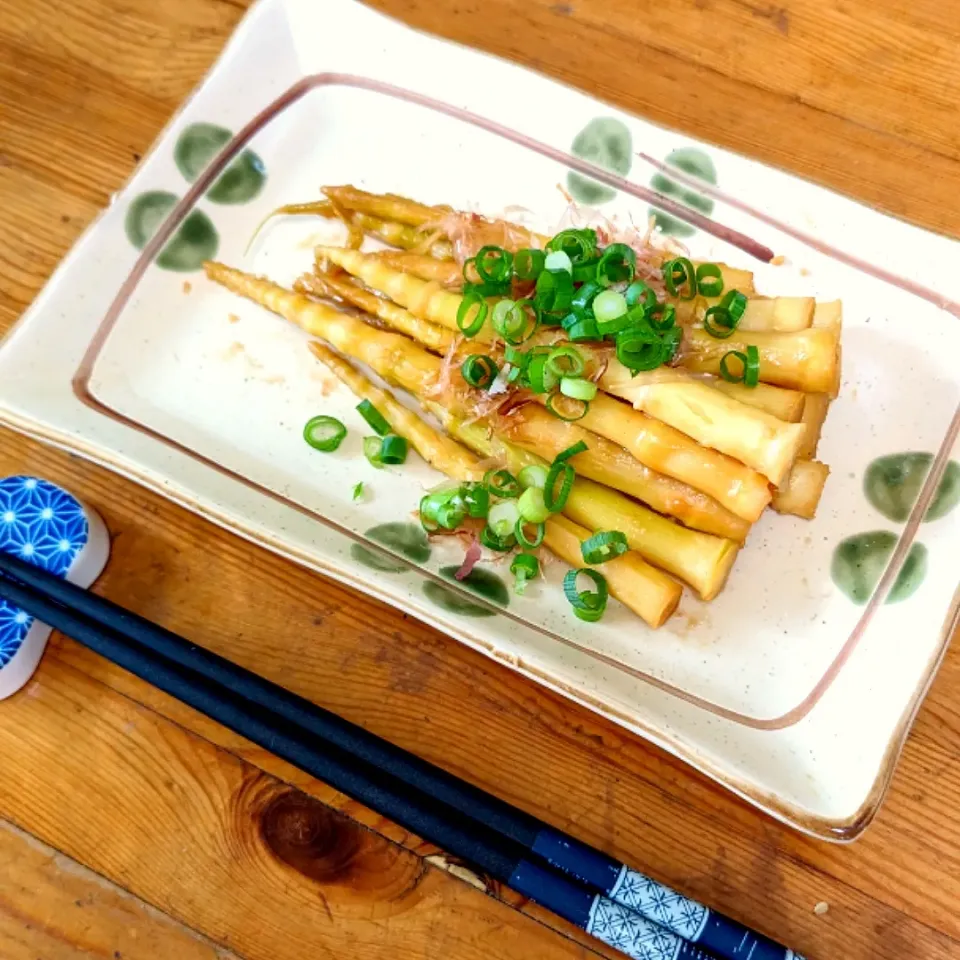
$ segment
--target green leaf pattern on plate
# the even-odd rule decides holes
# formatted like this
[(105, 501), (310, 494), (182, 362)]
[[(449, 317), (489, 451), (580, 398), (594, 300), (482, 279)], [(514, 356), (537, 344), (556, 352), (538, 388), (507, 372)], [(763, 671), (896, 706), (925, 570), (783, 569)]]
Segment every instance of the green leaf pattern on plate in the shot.
[[(219, 247), (219, 235), (210, 217), (200, 209), (193, 209), (155, 260), (157, 266), (171, 271), (190, 272), (200, 270), (204, 260), (215, 258)], [(194, 182), (201, 172), (232, 137), (231, 131), (223, 127), (207, 123), (194, 123), (183, 129), (174, 148), (174, 161), (181, 175), (189, 182)], [(254, 199), (261, 191), (266, 179), (265, 167), (260, 157), (252, 151), (246, 150), (234, 160), (206, 193), (205, 199), (218, 204), (242, 204)], [(137, 195), (131, 203), (125, 219), (125, 231), (130, 242), (138, 249), (143, 248), (180, 199), (174, 192), (154, 190)]]
[[(178, 169), (187, 181), (192, 183), (232, 138), (232, 133), (229, 129), (210, 123), (194, 123), (185, 128), (180, 135), (174, 148), (174, 160)], [(251, 150), (245, 150), (232, 162), (207, 193), (206, 198), (215, 203), (226, 204), (239, 204), (249, 202), (259, 194), (266, 180), (265, 166), (259, 156)]]
[[(856, 604), (862, 605), (867, 602), (886, 567), (898, 540), (897, 535), (889, 531), (879, 530), (854, 535), (844, 539), (835, 549), (831, 569), (831, 575), (836, 585)], [(928, 550), (922, 543), (914, 543), (887, 598), (887, 603), (894, 603), (907, 599), (915, 593), (926, 575), (928, 559)]]
[[(571, 148), (572, 155), (625, 177), (631, 169), (633, 158), (632, 136), (626, 125), (618, 119), (610, 117), (598, 117), (590, 121), (574, 138)], [(616, 195), (616, 190), (571, 170), (567, 177), (568, 190), (576, 201), (595, 206), (612, 200)]]
[[(653, 189), (705, 215), (710, 215), (714, 208), (714, 200), (700, 194), (673, 178), (667, 173), (657, 172), (649, 182)], [(717, 184), (717, 173), (714, 163), (707, 153), (697, 148), (684, 147), (674, 150), (666, 158), (665, 162), (692, 176), (712, 185)], [(654, 207), (650, 207), (649, 211), (662, 231), (676, 237), (690, 237), (697, 231), (692, 225)]]
[[(494, 611), (487, 607), (473, 603), (459, 593), (435, 582), (428, 581), (423, 584), (424, 595), (434, 603), (449, 612), (466, 616), (487, 617), (495, 615)], [(501, 578), (489, 571), (475, 568), (460, 584), (495, 604), (506, 607), (509, 603), (509, 591)], [(440, 574), (453, 582), (460, 566), (445, 566), (440, 569)]]
[[(189, 214), (155, 260), (157, 265), (165, 269), (181, 272), (189, 272), (199, 270), (204, 260), (215, 257), (219, 246), (219, 236), (211, 220), (203, 211), (195, 210)], [(164, 191), (149, 191), (136, 197), (128, 209), (125, 221), (125, 232), (131, 243), (138, 249), (142, 249), (176, 205), (179, 199), (175, 194)]]
[[(418, 524), (398, 522), (389, 522), (372, 527), (366, 531), (365, 536), (371, 540), (387, 547), (414, 563), (425, 563), (431, 555), (431, 547), (423, 530)], [(353, 544), (350, 549), (353, 559), (373, 569), (384, 572), (397, 573), (407, 572), (409, 567), (387, 552), (375, 550), (360, 544)]]
[[(895, 522), (905, 522), (917, 500), (922, 486), (934, 459), (933, 454), (926, 452), (904, 452), (879, 457), (869, 465), (864, 478), (864, 492), (869, 502), (886, 518)], [(960, 464), (951, 460), (924, 518), (924, 522), (931, 522), (942, 518), (952, 511), (960, 501)]]

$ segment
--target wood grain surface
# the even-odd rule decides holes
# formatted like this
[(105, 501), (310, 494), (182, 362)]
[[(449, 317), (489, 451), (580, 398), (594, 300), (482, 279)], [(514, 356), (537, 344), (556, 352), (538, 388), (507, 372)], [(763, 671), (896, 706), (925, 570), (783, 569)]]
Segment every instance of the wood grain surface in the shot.
[[(886, 805), (864, 838), (851, 847), (827, 846), (784, 829), (657, 750), (396, 612), (279, 560), (80, 459), (0, 430), (0, 474), (32, 471), (68, 486), (102, 511), (114, 540), (112, 560), (97, 590), (424, 756), (820, 960), (960, 959), (960, 652), (949, 654), (911, 736)], [(596, 943), (503, 890), (484, 893), (420, 841), (59, 636), (27, 689), (0, 706), (0, 866), (0, 956), (3, 960), (166, 957), (526, 958), (606, 955)], [(425, 29), (511, 57), (653, 119), (787, 168), (926, 226), (958, 235), (960, 18), (935, 0), (774, 0), (662, 0), (656, 6), (624, 0), (451, 0), (377, 0), (378, 7)], [(0, 333), (10, 327), (87, 224), (125, 180), (171, 114), (213, 61), (246, 6), (233, 0), (0, 0)]]

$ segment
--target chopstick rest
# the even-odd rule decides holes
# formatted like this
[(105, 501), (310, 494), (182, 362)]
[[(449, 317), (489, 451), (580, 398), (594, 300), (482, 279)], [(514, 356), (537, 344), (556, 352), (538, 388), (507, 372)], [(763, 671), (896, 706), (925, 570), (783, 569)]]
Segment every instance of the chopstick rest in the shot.
[[(89, 587), (104, 569), (109, 555), (109, 535), (103, 521), (95, 511), (64, 489), (44, 479), (31, 476), (13, 476), (0, 479), (0, 549), (83, 588)], [(5, 699), (21, 689), (33, 675), (47, 644), (52, 629), (0, 597), (0, 699)]]

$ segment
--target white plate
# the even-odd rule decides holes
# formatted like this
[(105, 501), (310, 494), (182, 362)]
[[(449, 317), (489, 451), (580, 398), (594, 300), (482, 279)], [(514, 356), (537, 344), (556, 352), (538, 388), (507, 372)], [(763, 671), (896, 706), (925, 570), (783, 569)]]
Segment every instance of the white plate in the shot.
[[(941, 295), (960, 296), (955, 243), (891, 220), (810, 184), (639, 120), (515, 66), (414, 33), (352, 1), (262, 0), (245, 19), (208, 78), (169, 126), (126, 188), (83, 237), (0, 351), (0, 419), (16, 428), (87, 455), (261, 544), (393, 604), (666, 747), (762, 808), (809, 832), (834, 839), (854, 838), (876, 812), (906, 732), (953, 629), (960, 509), (925, 524), (887, 520), (863, 495), (864, 474), (875, 457), (910, 451), (950, 453), (960, 392), (954, 359), (960, 352), (960, 326), (952, 312), (848, 262), (836, 246), (915, 283), (942, 282)], [(766, 515), (754, 530), (721, 597), (706, 608), (686, 595), (677, 618), (655, 633), (614, 602), (601, 624), (582, 625), (560, 598), (561, 563), (523, 599), (513, 597), (498, 615), (488, 606), (463, 611), (463, 595), (444, 590), (436, 571), (460, 559), (454, 545), (434, 546), (421, 572), (372, 570), (356, 542), (375, 524), (406, 520), (437, 475), (413, 457), (404, 468), (377, 472), (362, 459), (356, 400), (310, 357), (302, 333), (208, 283), (200, 273), (149, 266), (131, 275), (139, 255), (128, 238), (146, 221), (143, 196), (160, 190), (183, 197), (209, 122), (236, 131), (295, 84), (324, 72), (258, 128), (250, 144), (267, 172), (262, 185), (255, 161), (237, 178), (235, 203), (197, 202), (197, 249), (179, 244), (180, 267), (204, 252), (287, 283), (310, 262), (312, 242), (334, 235), (324, 221), (283, 219), (267, 230), (248, 256), (243, 252), (255, 224), (278, 204), (314, 198), (319, 184), (343, 182), (494, 213), (519, 204), (548, 232), (567, 209), (557, 185), (568, 178), (562, 156), (594, 117), (615, 117), (633, 140), (630, 183), (645, 188), (657, 171), (650, 161), (685, 146), (712, 161), (720, 191), (710, 215), (786, 256), (786, 266), (768, 266), (700, 230), (685, 241), (698, 259), (720, 259), (754, 270), (760, 291), (844, 299), (844, 387), (830, 414), (818, 456), (834, 468), (816, 521)], [(884, 606), (882, 593), (858, 607), (831, 582), (831, 562), (840, 540), (879, 529), (901, 538), (882, 586), (890, 584), (915, 537), (927, 550), (926, 574), (910, 598)], [(301, 440), (302, 424), (317, 411), (339, 416), (352, 430), (337, 455), (319, 456)], [(602, 207), (603, 215), (645, 222), (649, 205), (626, 188)], [(505, 126), (507, 135), (473, 123), (463, 109)], [(358, 480), (368, 489), (360, 503), (350, 497)], [(345, 75), (359, 64), (369, 71), (359, 81)], [(418, 95), (442, 97), (443, 105), (417, 103)], [(402, 84), (407, 94), (385, 91), (383, 82)], [(763, 210), (761, 220), (736, 201)], [(505, 569), (487, 566), (506, 585)]]

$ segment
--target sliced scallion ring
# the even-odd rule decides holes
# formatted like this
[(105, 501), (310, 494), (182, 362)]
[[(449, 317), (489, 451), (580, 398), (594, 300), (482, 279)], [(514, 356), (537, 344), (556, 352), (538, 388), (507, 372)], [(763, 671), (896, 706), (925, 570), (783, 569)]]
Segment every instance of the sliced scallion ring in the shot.
[(464, 380), (472, 387), (483, 389), (489, 388), (496, 378), (498, 372), (498, 368), (495, 362), (489, 355), (474, 354), (467, 357), (461, 366), (461, 374)]
[(576, 348), (568, 346), (561, 346), (551, 350), (546, 359), (546, 367), (557, 377), (579, 376), (585, 370), (585, 362), (583, 356)]
[[(594, 622), (600, 619), (606, 607), (608, 598), (608, 587), (606, 579), (602, 574), (589, 568), (582, 568), (569, 570), (564, 578), (563, 585), (565, 596), (571, 604), (577, 617), (588, 622)], [(587, 577), (592, 580), (596, 590), (579, 591), (577, 582), (580, 575)]]
[(493, 245), (488, 245), (481, 248), (476, 254), (474, 266), (482, 281), (487, 282), (502, 283), (510, 278), (513, 265), (513, 254), (501, 247)]
[(532, 485), (525, 490), (518, 500), (518, 506), (521, 518), (525, 521), (535, 523), (544, 523), (549, 516), (550, 512), (545, 503), (542, 488)]
[(468, 338), (476, 336), (482, 328), (488, 312), (488, 306), (484, 298), (474, 290), (464, 293), (457, 314), (457, 325), (461, 332)]
[(697, 290), (696, 272), (691, 261), (685, 257), (677, 257), (664, 264), (663, 269), (664, 284), (669, 294), (683, 300), (691, 300), (696, 296)]
[(396, 465), (403, 464), (406, 459), (408, 451), (408, 441), (403, 437), (393, 434), (389, 434), (382, 439), (379, 457), (381, 462), (388, 465)]
[(513, 558), (509, 571), (515, 576), (515, 592), (519, 595), (523, 595), (528, 581), (539, 575), (539, 560), (535, 555), (527, 553), (519, 553)]
[[(544, 522), (537, 522), (527, 521), (521, 517), (517, 520), (514, 531), (514, 534), (518, 543), (522, 548), (531, 549), (540, 546), (544, 539), (545, 533), (545, 526)], [(532, 527), (532, 533), (528, 533), (528, 527)]]
[(614, 243), (605, 248), (597, 265), (596, 274), (596, 280), (603, 287), (608, 287), (614, 283), (633, 280), (636, 267), (636, 253), (631, 247), (622, 243)]
[(487, 520), (488, 526), (497, 537), (502, 539), (510, 535), (514, 530), (517, 523), (520, 519), (520, 510), (516, 500), (504, 500), (498, 502), (491, 507), (488, 513)]
[(380, 455), (382, 443), (382, 438), (378, 436), (370, 436), (363, 439), (363, 452), (365, 457), (371, 465), (378, 469), (383, 469), (384, 465)]
[(491, 469), (484, 475), (483, 482), (484, 486), (490, 494), (505, 499), (514, 499), (520, 496), (522, 491), (518, 480), (507, 469)]
[(601, 564), (624, 554), (629, 549), (626, 536), (621, 531), (607, 531), (596, 533), (581, 543), (581, 551), (584, 562), (591, 565)]
[(356, 409), (371, 428), (379, 435), (383, 436), (390, 432), (390, 425), (388, 422), (376, 408), (371, 401), (364, 399), (358, 404)]
[(721, 269), (716, 263), (702, 263), (697, 266), (695, 272), (697, 292), (701, 295), (707, 297), (718, 297), (723, 293), (724, 283)]
[(572, 399), (589, 402), (593, 400), (596, 396), (598, 391), (597, 385), (591, 381), (583, 378), (567, 377), (563, 377), (560, 382), (560, 392), (565, 396)]
[(534, 280), (544, 268), (545, 258), (543, 251), (535, 249), (520, 249), (514, 256), (513, 267), (514, 273), (519, 280)]
[(576, 473), (571, 465), (565, 461), (553, 462), (548, 473), (543, 492), (545, 505), (551, 513), (559, 512), (564, 508), (573, 486), (576, 477)]
[(589, 408), (589, 401), (568, 397), (558, 391), (550, 395), (546, 402), (546, 409), (556, 417), (566, 422), (575, 422), (586, 416)]
[(542, 489), (545, 485), (548, 472), (547, 467), (537, 464), (532, 464), (525, 467), (519, 472), (518, 477), (519, 481), (524, 488), (529, 488), (533, 487)]
[(343, 423), (334, 417), (323, 415), (319, 415), (308, 420), (304, 427), (303, 436), (306, 443), (313, 448), (322, 452), (333, 452), (338, 448), (347, 434), (347, 430)]

